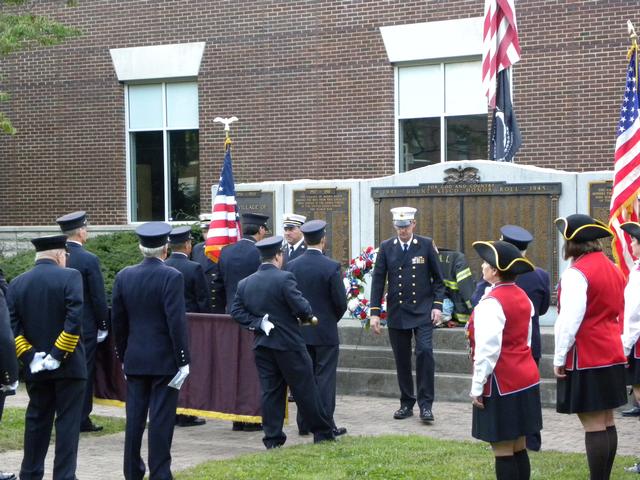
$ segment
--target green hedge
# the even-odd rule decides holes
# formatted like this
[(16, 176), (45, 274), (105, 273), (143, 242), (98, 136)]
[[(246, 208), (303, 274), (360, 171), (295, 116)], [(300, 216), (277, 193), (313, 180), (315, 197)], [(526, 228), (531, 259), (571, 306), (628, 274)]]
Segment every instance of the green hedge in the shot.
[[(88, 240), (85, 246), (87, 250), (97, 255), (100, 260), (105, 283), (108, 302), (110, 302), (113, 283), (116, 275), (122, 268), (139, 263), (142, 257), (138, 247), (138, 238), (134, 232), (120, 232), (111, 234), (100, 235)], [(35, 253), (32, 249), (10, 257), (0, 258), (0, 266), (3, 270), (8, 281), (28, 270), (33, 266)], [(202, 235), (199, 227), (196, 223), (192, 228), (192, 235), (194, 239), (194, 244), (202, 240)]]

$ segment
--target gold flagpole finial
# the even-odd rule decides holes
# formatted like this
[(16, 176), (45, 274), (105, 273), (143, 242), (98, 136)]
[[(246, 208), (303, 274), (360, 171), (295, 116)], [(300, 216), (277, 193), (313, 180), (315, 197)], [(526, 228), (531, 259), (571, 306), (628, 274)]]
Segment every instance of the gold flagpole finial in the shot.
[(230, 124), (236, 121), (238, 121), (238, 118), (234, 116), (227, 118), (218, 117), (214, 118), (214, 122), (218, 122), (223, 124), (224, 125), (225, 137), (225, 148), (231, 143), (230, 134)]

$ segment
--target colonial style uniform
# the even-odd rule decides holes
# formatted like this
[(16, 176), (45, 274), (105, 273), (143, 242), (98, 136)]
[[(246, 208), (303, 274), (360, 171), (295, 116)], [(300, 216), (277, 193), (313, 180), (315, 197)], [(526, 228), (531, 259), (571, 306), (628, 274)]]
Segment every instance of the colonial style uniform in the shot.
[[(68, 240), (67, 247), (69, 254), (66, 267), (78, 270), (82, 274), (83, 289), (82, 336), (87, 364), (87, 380), (82, 413), (81, 431), (95, 431), (103, 429), (94, 425), (89, 418), (93, 404), (93, 388), (95, 373), (95, 359), (98, 340), (98, 330), (104, 335), (108, 333), (109, 314), (107, 304), (103, 277), (100, 267), (100, 262), (97, 256), (90, 252), (86, 251), (81, 243)], [(59, 217), (56, 221), (64, 233), (87, 225), (86, 212), (78, 211)]]
[[(24, 454), (20, 474), (21, 479), (41, 479), (44, 474), (44, 462), (50, 439), (54, 418), (56, 427), (56, 440), (53, 479), (74, 479), (75, 475), (80, 424), (87, 372), (84, 344), (81, 340), (82, 328), (83, 288), (81, 275), (76, 269), (62, 268), (52, 259), (39, 259), (33, 268), (17, 277), (11, 282), (8, 292), (8, 303), (15, 340), (16, 353), (24, 368), (24, 376), (29, 397), (25, 420)], [(64, 250), (67, 237), (63, 235), (36, 238), (32, 240), (37, 252)], [(46, 354), (59, 367), (36, 369), (29, 366), (38, 364), (38, 356), (42, 357)]]
[[(346, 434), (346, 429), (337, 427), (334, 418), (336, 390), (336, 374), (338, 362), (339, 348), (338, 323), (347, 309), (346, 292), (344, 286), (339, 262), (326, 257), (321, 250), (309, 246), (305, 253), (286, 265), (286, 269), (294, 274), (299, 288), (304, 298), (308, 300), (318, 320), (318, 325), (313, 328), (301, 328), (305, 343), (312, 360), (314, 374), (325, 411), (332, 422), (335, 434)], [(319, 220), (313, 220), (306, 223), (301, 227), (307, 245), (318, 245), (325, 234), (326, 222)], [(308, 431), (301, 415), (298, 415), (298, 426), (300, 433)]]
[[(126, 479), (143, 479), (145, 472), (145, 465), (140, 454), (142, 438), (148, 416), (149, 420), (149, 478), (171, 479), (171, 448), (179, 390), (168, 385), (177, 373), (188, 373), (189, 356), (186, 326), (183, 276), (175, 269), (167, 266), (160, 258), (146, 257), (140, 264), (125, 268), (117, 274), (113, 287), (112, 320), (117, 355), (123, 366), (127, 382), (126, 414), (127, 418), (124, 453), (124, 475)], [(136, 230), (141, 246), (153, 249), (166, 245), (171, 226), (162, 222), (151, 222), (142, 225)]]
[[(262, 415), (264, 434), (263, 442), (267, 448), (279, 447), (285, 443), (286, 436), (282, 429), (285, 413), (286, 385), (290, 386), (305, 424), (314, 435), (314, 442), (333, 439), (333, 430), (331, 420), (324, 410), (313, 372), (313, 367), (301, 331), (300, 321), (309, 322), (313, 317), (311, 306), (298, 290), (295, 277), (291, 272), (282, 271), (274, 263), (263, 263), (255, 273), (240, 281), (231, 311), (233, 318), (244, 327), (255, 332), (254, 353), (262, 390)], [(274, 257), (280, 253), (282, 237), (277, 236), (264, 239), (256, 244), (264, 258)]]
[[(626, 359), (620, 335), (624, 304), (624, 278), (618, 268), (601, 252), (592, 252), (575, 259), (570, 267), (562, 273), (558, 293), (558, 317), (555, 324), (555, 345), (554, 366), (566, 368), (567, 379), (557, 379), (557, 412), (562, 413), (578, 413), (612, 409), (627, 403), (625, 384), (625, 367)], [(574, 215), (557, 220), (557, 224), (566, 239), (580, 242), (611, 235), (608, 228), (585, 215)]]
[[(379, 312), (386, 282), (388, 283), (387, 292), (388, 325), (389, 337), (395, 359), (400, 393), (401, 408), (410, 412), (417, 401), (422, 413), (427, 411), (432, 420), (431, 410), (434, 398), (434, 377), (435, 371), (432, 340), (433, 325), (431, 319), (432, 308), (441, 310), (444, 294), (443, 276), (434, 246), (431, 238), (414, 235), (405, 245), (396, 237), (383, 241), (379, 248), (372, 277), (370, 311), (373, 316)], [(414, 392), (411, 358), (413, 335), (415, 339), (417, 398)], [(412, 221), (416, 209), (412, 209), (411, 218), (407, 221)], [(397, 215), (407, 215), (402, 208)], [(397, 220), (394, 212), (394, 223), (406, 220)]]
[[(623, 348), (628, 360), (627, 379), (627, 385), (640, 385), (640, 260), (635, 262), (633, 267), (630, 272), (627, 284), (624, 291), (624, 325), (622, 337)], [(622, 229), (640, 241), (640, 224), (633, 222), (626, 222), (621, 225)]]

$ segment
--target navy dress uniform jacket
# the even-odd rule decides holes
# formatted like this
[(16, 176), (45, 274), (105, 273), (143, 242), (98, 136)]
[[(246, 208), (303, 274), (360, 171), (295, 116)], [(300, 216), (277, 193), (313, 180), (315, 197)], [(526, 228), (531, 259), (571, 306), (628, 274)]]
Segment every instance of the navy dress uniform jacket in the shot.
[(375, 313), (375, 307), (380, 307), (384, 292), (385, 281), (388, 281), (387, 294), (388, 327), (398, 329), (412, 329), (426, 322), (431, 323), (431, 309), (441, 309), (445, 291), (442, 272), (431, 238), (414, 235), (407, 252), (403, 252), (402, 245), (396, 236), (387, 240), (380, 245), (372, 277), (372, 282), (370, 306)]
[(303, 337), (307, 345), (339, 345), (337, 325), (347, 308), (346, 290), (344, 286), (339, 262), (325, 256), (318, 250), (307, 250), (304, 254), (287, 264), (286, 269), (294, 274), (299, 288), (303, 295), (310, 303), (314, 314), (318, 319), (318, 326), (302, 329)]
[(16, 356), (15, 341), (11, 329), (9, 312), (4, 294), (0, 288), (0, 384), (7, 385), (13, 384), (18, 378), (18, 366)]
[[(239, 282), (235, 298), (232, 304), (231, 314), (234, 319), (244, 327), (255, 332), (254, 348), (263, 347), (277, 350), (292, 351), (307, 350), (298, 319), (310, 319), (313, 315), (311, 306), (298, 289), (295, 277), (291, 272), (283, 271), (272, 264), (265, 263), (259, 266), (259, 270)], [(259, 327), (265, 314), (269, 314), (268, 320), (276, 325), (268, 337)]]
[[(8, 303), (12, 327), (16, 344), (16, 353), (23, 365), (26, 382), (63, 379), (87, 379), (87, 373), (84, 346), (80, 340), (82, 333), (82, 318), (83, 298), (81, 274), (77, 270), (58, 266), (53, 260), (43, 259), (37, 261), (33, 268), (15, 278), (11, 283), (8, 290)], [(36, 352), (44, 352), (61, 361), (60, 367), (54, 370), (32, 374), (28, 367)]]
[[(550, 304), (550, 276), (543, 268), (536, 267), (534, 271), (529, 272), (516, 276), (516, 285), (523, 289), (531, 301), (534, 307), (535, 314), (532, 318), (532, 327), (531, 348), (533, 358), (537, 360), (541, 358), (541, 337), (540, 332), (539, 317), (547, 312)], [(490, 284), (483, 280), (478, 283), (472, 299), (472, 303), (474, 307), (480, 301), (486, 289)]]
[(211, 313), (225, 313), (226, 297), (223, 284), (219, 272), (219, 264), (207, 257), (205, 253), (205, 242), (201, 242), (193, 246), (192, 253), (192, 260), (200, 264), (204, 272), (208, 285), (210, 297)]
[(83, 282), (83, 307), (82, 311), (83, 325), (83, 337), (94, 336), (97, 334), (97, 330), (108, 330), (108, 310), (103, 278), (98, 257), (92, 253), (85, 250), (83, 246), (75, 242), (69, 241), (67, 244), (69, 255), (67, 262), (67, 267), (75, 269), (81, 273)]
[(140, 375), (163, 376), (174, 375), (180, 367), (188, 364), (190, 360), (187, 342), (187, 332), (183, 277), (176, 269), (169, 267), (161, 260), (156, 258), (145, 258), (140, 264), (124, 268), (117, 275), (113, 286), (112, 322), (118, 359), (124, 363), (124, 372), (128, 375)]
[(219, 263), (220, 274), (226, 296), (226, 304), (227, 312), (230, 313), (238, 285), (241, 280), (256, 272), (261, 263), (259, 251), (255, 245), (256, 241), (252, 236), (248, 236), (241, 239), (234, 244), (224, 247), (221, 252)]
[(201, 265), (194, 261), (189, 260), (186, 254), (175, 252), (165, 261), (165, 264), (176, 269), (183, 275), (184, 281), (185, 304), (187, 312), (196, 313), (209, 313), (211, 309), (210, 306), (210, 298), (208, 292), (207, 281)]
[(299, 248), (294, 249), (292, 253), (291, 252), (290, 246), (287, 242), (282, 248), (283, 254), (283, 265), (285, 265), (289, 262), (294, 260), (298, 258), (306, 252), (307, 248), (303, 241), (298, 247)]

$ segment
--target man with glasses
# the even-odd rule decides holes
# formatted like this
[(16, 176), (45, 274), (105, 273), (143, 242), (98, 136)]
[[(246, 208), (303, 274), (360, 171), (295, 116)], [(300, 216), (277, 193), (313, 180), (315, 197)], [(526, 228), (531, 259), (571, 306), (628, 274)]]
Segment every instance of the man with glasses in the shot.
[(55, 219), (64, 235), (67, 235), (67, 247), (69, 254), (66, 266), (77, 270), (82, 274), (83, 292), (82, 325), (82, 340), (84, 345), (87, 365), (87, 380), (83, 403), (80, 432), (98, 432), (104, 428), (93, 423), (89, 416), (92, 410), (94, 375), (95, 377), (95, 361), (97, 344), (105, 340), (108, 334), (108, 310), (103, 277), (98, 257), (83, 247), (88, 238), (86, 211), (76, 211)]
[[(432, 342), (433, 327), (440, 323), (445, 289), (441, 269), (432, 239), (414, 234), (416, 209), (411, 207), (399, 207), (391, 209), (396, 236), (382, 242), (379, 248), (373, 273), (370, 304), (370, 325), (375, 334), (380, 334), (380, 308), (386, 283), (388, 283), (387, 292), (388, 324), (389, 337), (395, 359), (400, 393), (401, 408), (394, 413), (394, 419), (404, 419), (413, 415), (413, 407), (417, 400), (420, 410), (420, 418), (423, 423), (430, 423), (434, 421), (432, 406), (434, 398), (434, 362)], [(417, 397), (414, 393), (411, 356), (412, 337), (415, 337)]]

